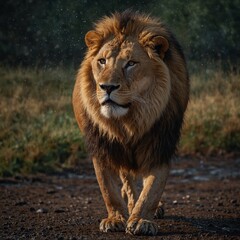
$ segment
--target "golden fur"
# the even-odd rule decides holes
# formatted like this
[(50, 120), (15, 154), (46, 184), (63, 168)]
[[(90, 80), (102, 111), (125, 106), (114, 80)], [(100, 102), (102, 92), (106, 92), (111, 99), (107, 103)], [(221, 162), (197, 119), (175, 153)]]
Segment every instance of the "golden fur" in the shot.
[[(153, 190), (158, 186), (162, 188), (157, 192), (162, 192), (165, 184), (169, 167), (169, 162), (176, 149), (179, 138), (184, 113), (187, 106), (189, 94), (189, 81), (184, 56), (178, 43), (172, 33), (157, 19), (141, 14), (129, 11), (122, 13), (116, 13), (110, 17), (105, 17), (96, 24), (94, 29), (86, 34), (85, 39), (88, 50), (79, 70), (73, 94), (73, 103), (75, 115), (80, 128), (86, 139), (88, 149), (93, 158), (97, 178), (105, 201), (109, 216), (100, 225), (101, 231), (114, 231), (126, 229), (126, 231), (135, 234), (156, 235), (157, 229), (153, 222), (149, 221), (153, 215), (148, 216), (150, 206), (155, 210), (160, 199), (159, 194), (155, 194)], [(113, 181), (112, 171), (119, 172), (123, 183), (122, 195), (128, 198), (128, 214), (125, 209), (123, 203), (118, 198), (113, 185), (107, 181)], [(143, 176), (145, 184), (138, 200), (133, 185), (132, 173)], [(153, 202), (145, 203), (148, 190), (150, 195), (154, 194), (158, 196)], [(127, 213), (129, 218), (126, 226)], [(160, 172), (165, 177), (159, 177)], [(144, 213), (144, 207), (148, 213)]]

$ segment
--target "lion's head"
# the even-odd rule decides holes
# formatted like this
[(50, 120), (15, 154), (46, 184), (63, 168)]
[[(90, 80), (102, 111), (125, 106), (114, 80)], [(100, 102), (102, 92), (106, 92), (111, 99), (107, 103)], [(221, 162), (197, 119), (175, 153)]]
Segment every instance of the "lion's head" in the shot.
[[(150, 129), (158, 118), (159, 119), (167, 107), (172, 108), (168, 111), (177, 111), (177, 104), (184, 111), (186, 107), (188, 96), (188, 78), (183, 55), (175, 39), (161, 22), (148, 16), (126, 11), (123, 15), (116, 13), (110, 17), (106, 17), (97, 23), (94, 30), (88, 32), (85, 37), (85, 41), (88, 49), (85, 59), (83, 62), (78, 75), (79, 87), (76, 91), (79, 91), (78, 95), (81, 99), (83, 109), (88, 117), (94, 124), (98, 126), (103, 133), (107, 133), (112, 138), (123, 139), (125, 140), (133, 137), (137, 139)], [(80, 127), (84, 128), (85, 121), (81, 119)], [(178, 102), (173, 104), (174, 99)]]
[[(100, 111), (103, 116), (107, 118), (119, 118), (127, 114), (133, 114), (133, 110), (140, 105), (148, 111), (152, 108), (159, 114), (165, 107), (168, 100), (171, 86), (170, 83), (168, 70), (160, 59), (156, 63), (156, 60), (150, 58), (143, 45), (140, 44), (138, 39), (132, 35), (126, 36), (122, 36), (119, 32), (119, 36), (105, 40), (105, 41), (97, 53), (93, 58), (91, 62), (92, 71), (96, 86), (96, 94), (100, 107)], [(101, 42), (101, 35), (99, 35), (95, 32), (89, 32), (86, 36), (86, 42), (91, 47), (93, 37), (98, 37)], [(156, 41), (155, 45), (160, 43), (165, 44), (163, 49), (167, 50), (167, 40), (159, 36), (155, 36), (151, 41)], [(154, 109), (154, 105), (150, 102), (156, 101), (158, 108)], [(161, 72), (156, 72), (157, 65), (161, 66)]]

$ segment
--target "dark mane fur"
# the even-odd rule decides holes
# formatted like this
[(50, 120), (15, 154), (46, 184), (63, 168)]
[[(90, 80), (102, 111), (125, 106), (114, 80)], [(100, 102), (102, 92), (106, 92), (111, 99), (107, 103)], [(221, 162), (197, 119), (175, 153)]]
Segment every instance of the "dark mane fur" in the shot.
[[(172, 157), (175, 155), (180, 136), (180, 133), (183, 120), (183, 111), (178, 107), (179, 112), (176, 114), (165, 111), (160, 119), (158, 119), (150, 130), (146, 133), (143, 136), (138, 142), (132, 145), (122, 143), (116, 140), (109, 140), (108, 136), (101, 135), (98, 128), (92, 124), (90, 120), (88, 126), (84, 129), (87, 149), (92, 157), (97, 157), (103, 164), (115, 169), (124, 168), (129, 170), (143, 172), (149, 171), (149, 170), (162, 164), (169, 164)], [(143, 158), (146, 156), (152, 156), (148, 159)], [(142, 168), (147, 165), (149, 169), (144, 169)], [(149, 162), (145, 165), (145, 161)], [(135, 160), (140, 158), (140, 161)]]

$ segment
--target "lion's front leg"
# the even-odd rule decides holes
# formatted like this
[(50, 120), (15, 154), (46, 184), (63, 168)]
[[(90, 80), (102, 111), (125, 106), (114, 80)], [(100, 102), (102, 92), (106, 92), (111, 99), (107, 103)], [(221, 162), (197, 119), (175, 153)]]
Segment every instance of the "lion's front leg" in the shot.
[(131, 215), (128, 220), (127, 225), (127, 232), (136, 235), (156, 235), (158, 231), (157, 223), (153, 222), (154, 214), (158, 206), (159, 201), (163, 192), (169, 172), (169, 166), (164, 164), (161, 168), (152, 170), (148, 175), (144, 176), (143, 180), (143, 189), (141, 193), (137, 202), (136, 203)]
[(126, 227), (126, 223), (127, 211), (126, 206), (123, 199), (121, 198), (120, 191), (118, 191), (117, 180), (117, 178), (116, 173), (102, 164), (100, 164), (98, 160), (95, 158), (93, 158), (93, 163), (96, 175), (102, 195), (107, 209), (108, 214), (107, 218), (102, 220), (100, 224), (100, 229), (102, 232), (125, 231)]
[(122, 196), (125, 201), (126, 202), (128, 207), (128, 212), (130, 216), (137, 200), (137, 199), (136, 180), (133, 176), (126, 172), (122, 170), (120, 170), (120, 177), (122, 181), (123, 185), (121, 190)]

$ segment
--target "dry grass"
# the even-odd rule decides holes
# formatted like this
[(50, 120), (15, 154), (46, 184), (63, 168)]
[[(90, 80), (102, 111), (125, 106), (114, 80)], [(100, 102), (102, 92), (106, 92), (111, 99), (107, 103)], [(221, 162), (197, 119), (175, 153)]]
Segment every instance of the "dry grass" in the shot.
[(71, 105), (71, 93), (74, 82), (74, 73), (68, 70), (54, 69), (43, 70), (39, 71), (30, 69), (0, 69), (1, 88), (0, 101), (0, 107), (1, 111), (0, 116), (0, 175), (10, 175), (16, 172), (33, 172), (37, 171), (50, 172), (67, 167), (75, 166), (80, 157), (85, 155), (83, 144), (77, 125), (73, 116)]
[(217, 154), (233, 152), (240, 152), (240, 75), (231, 73), (227, 74), (227, 75), (220, 71), (218, 71), (210, 75), (202, 74), (203, 75), (192, 76), (192, 84), (191, 99), (188, 108), (180, 146), (180, 152), (187, 154), (197, 153), (206, 154)]
[[(22, 173), (37, 172), (35, 171), (49, 172), (60, 170), (65, 167), (71, 167), (76, 165), (81, 157), (85, 156), (83, 141), (74, 118), (71, 105), (71, 93), (73, 88), (75, 75), (73, 71), (66, 69), (48, 69), (44, 70), (32, 69), (12, 69), (0, 68), (0, 160), (0, 175), (11, 175), (19, 172)], [(191, 76), (192, 86), (191, 100), (188, 108), (180, 146), (180, 153), (187, 154), (199, 153), (204, 154), (215, 154), (229, 152), (239, 152), (240, 146), (240, 74), (232, 73), (226, 75), (222, 71), (217, 71), (210, 74), (203, 73)]]

